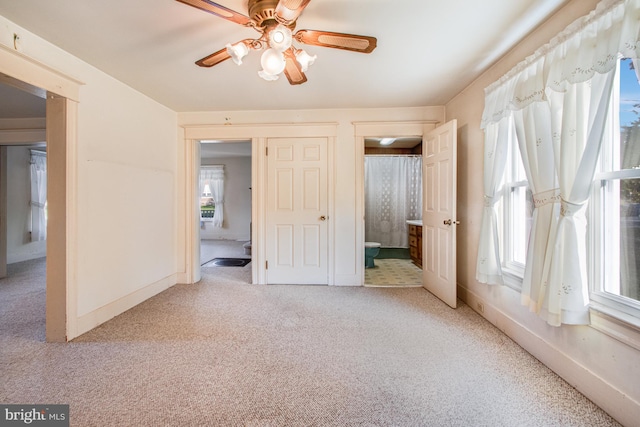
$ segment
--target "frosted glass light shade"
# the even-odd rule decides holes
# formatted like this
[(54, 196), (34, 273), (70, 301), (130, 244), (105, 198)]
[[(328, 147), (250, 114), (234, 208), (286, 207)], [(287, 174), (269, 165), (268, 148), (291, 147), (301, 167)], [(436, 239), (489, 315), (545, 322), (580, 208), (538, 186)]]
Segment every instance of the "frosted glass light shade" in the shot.
[(302, 50), (300, 50), (295, 54), (297, 62), (301, 65), (301, 68), (302, 72), (306, 72), (308, 70), (309, 66), (313, 64), (317, 58), (317, 55), (312, 55), (314, 56), (309, 55), (306, 51)]
[(274, 81), (279, 79), (279, 75), (275, 75), (269, 74), (262, 70), (258, 72), (258, 75), (262, 78), (267, 81)]
[(242, 65), (242, 59), (249, 53), (249, 49), (247, 45), (243, 42), (239, 42), (234, 45), (228, 44), (225, 46), (227, 51), (234, 63), (238, 65)]
[(269, 32), (269, 46), (272, 48), (282, 52), (289, 48), (292, 43), (292, 33), (290, 29), (281, 24), (279, 24)]
[(263, 79), (268, 80), (276, 80), (278, 76), (284, 69), (286, 65), (285, 59), (283, 54), (275, 49), (271, 48), (265, 51), (262, 55), (261, 59), (261, 63), (263, 70), (259, 74)]

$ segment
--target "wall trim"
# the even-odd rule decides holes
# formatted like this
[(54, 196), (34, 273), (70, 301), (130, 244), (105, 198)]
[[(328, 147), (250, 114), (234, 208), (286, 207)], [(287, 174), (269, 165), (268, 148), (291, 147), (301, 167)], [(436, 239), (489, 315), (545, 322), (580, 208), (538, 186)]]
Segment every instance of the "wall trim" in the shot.
[(46, 137), (46, 130), (44, 129), (22, 129), (0, 130), (0, 145), (23, 145), (40, 144), (45, 145)]
[[(562, 378), (623, 425), (628, 426), (635, 425), (640, 417), (640, 404), (596, 374), (570, 357), (564, 352), (499, 309), (489, 304), (472, 291), (458, 283), (458, 297), (471, 308), (522, 347), (529, 353)], [(478, 311), (479, 302), (483, 308), (483, 313)]]
[(178, 283), (178, 274), (174, 273), (127, 295), (103, 306), (88, 313), (78, 317), (76, 327), (77, 337), (104, 323), (158, 294)]
[(244, 140), (253, 138), (270, 137), (336, 137), (337, 133), (338, 123), (311, 123), (306, 122), (302, 123), (285, 123), (263, 124), (225, 124), (221, 125), (217, 124), (207, 125), (181, 125), (185, 130), (185, 139), (199, 140), (214, 139), (240, 139)]
[(80, 87), (85, 84), (79, 80), (69, 76), (56, 69), (45, 64), (16, 50), (10, 48), (4, 45), (0, 44), (0, 75), (0, 82), (6, 83), (27, 91), (37, 96), (45, 98), (44, 92), (51, 92), (74, 101), (79, 102), (79, 97)]
[(431, 125), (429, 129), (434, 128), (441, 123), (439, 120), (425, 120), (423, 121), (395, 121), (391, 122), (365, 121), (356, 121), (352, 122), (355, 136), (368, 137), (401, 136), (423, 136), (426, 125)]

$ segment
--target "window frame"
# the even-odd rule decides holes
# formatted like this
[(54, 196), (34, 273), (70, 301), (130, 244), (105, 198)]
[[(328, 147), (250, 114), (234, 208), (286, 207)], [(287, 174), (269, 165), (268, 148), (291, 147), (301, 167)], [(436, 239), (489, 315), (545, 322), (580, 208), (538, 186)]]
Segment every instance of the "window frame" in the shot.
[(498, 209), (498, 227), (500, 235), (500, 258), (504, 281), (506, 285), (518, 291), (522, 290), (522, 284), (526, 263), (526, 255), (527, 245), (525, 242), (525, 263), (521, 263), (515, 260), (514, 251), (514, 214), (515, 205), (514, 196), (515, 190), (524, 187), (526, 195), (530, 189), (523, 168), (515, 130), (512, 128), (509, 134), (507, 161), (504, 174), (501, 193), (502, 197)]
[[(610, 118), (604, 133), (599, 158), (599, 162), (594, 179), (588, 209), (587, 238), (587, 251), (589, 294), (591, 314), (591, 326), (611, 335), (640, 350), (640, 301), (607, 291), (608, 282), (607, 275), (620, 277), (619, 254), (621, 227), (611, 227), (612, 224), (620, 224), (619, 202), (611, 201), (607, 202), (607, 194), (619, 194), (619, 187), (622, 179), (640, 179), (640, 169), (617, 169), (616, 164), (621, 157), (620, 148), (620, 125), (619, 112), (621, 88), (620, 79), (620, 66), (621, 62), (619, 58), (610, 105)], [(607, 258), (618, 259), (615, 270), (607, 262)], [(615, 242), (607, 242), (607, 234)]]

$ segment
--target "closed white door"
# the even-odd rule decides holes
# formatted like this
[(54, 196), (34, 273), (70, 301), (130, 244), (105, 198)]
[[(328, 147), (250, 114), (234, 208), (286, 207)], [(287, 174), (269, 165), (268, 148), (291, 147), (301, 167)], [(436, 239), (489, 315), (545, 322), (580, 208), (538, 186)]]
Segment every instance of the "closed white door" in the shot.
[(328, 278), (328, 223), (327, 206), (327, 138), (273, 138), (267, 140), (267, 172), (268, 178), (267, 193), (266, 246), (267, 263), (266, 268), (267, 284), (328, 284)]
[(457, 305), (456, 268), (456, 204), (457, 170), (456, 143), (457, 121), (453, 120), (427, 133), (423, 139), (423, 286), (454, 309)]

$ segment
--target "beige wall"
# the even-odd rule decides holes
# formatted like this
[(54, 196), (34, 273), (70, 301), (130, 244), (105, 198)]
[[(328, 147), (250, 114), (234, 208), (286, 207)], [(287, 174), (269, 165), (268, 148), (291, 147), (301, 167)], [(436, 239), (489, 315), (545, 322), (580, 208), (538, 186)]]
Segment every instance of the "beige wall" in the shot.
[(483, 166), (483, 134), (480, 128), (481, 115), (484, 107), (484, 88), (496, 80), (580, 16), (587, 14), (598, 2), (594, 0), (574, 0), (520, 44), (488, 71), (446, 105), (447, 120), (458, 119), (458, 214), (462, 224), (458, 230), (458, 284), (460, 297), (476, 310), (478, 301), (484, 302), (484, 316), (597, 404), (626, 425), (634, 425), (640, 418), (640, 351), (590, 326), (565, 326), (558, 328), (551, 327), (520, 304), (518, 292), (506, 287), (493, 287), (478, 283), (475, 279), (475, 267), (483, 200), (482, 176)]

